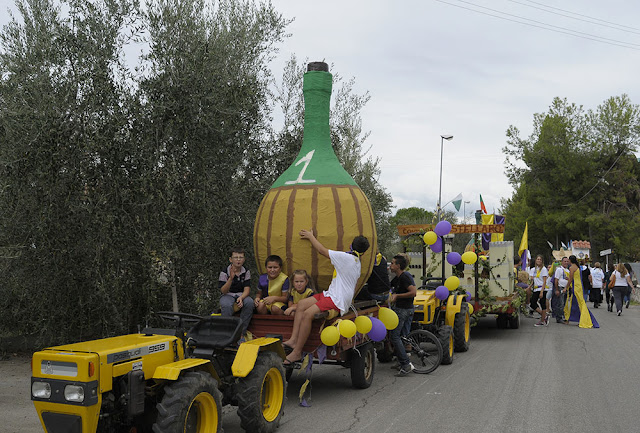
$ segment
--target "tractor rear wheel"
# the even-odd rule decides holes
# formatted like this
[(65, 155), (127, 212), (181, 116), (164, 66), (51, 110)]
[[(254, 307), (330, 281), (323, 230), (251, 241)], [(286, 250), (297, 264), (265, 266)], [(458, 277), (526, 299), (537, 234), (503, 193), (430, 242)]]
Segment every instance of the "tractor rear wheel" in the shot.
[(352, 385), (354, 388), (365, 389), (369, 387), (372, 383), (375, 371), (375, 361), (373, 344), (370, 341), (360, 346), (351, 350), (351, 368), (350, 366)]
[(443, 355), (441, 364), (448, 365), (453, 362), (454, 344), (453, 327), (446, 325), (444, 325), (438, 329), (438, 335), (442, 348)]
[(468, 303), (462, 302), (460, 311), (455, 315), (453, 328), (454, 336), (454, 350), (457, 352), (465, 352), (469, 350), (470, 330), (470, 317)]
[(221, 394), (217, 386), (217, 382), (210, 374), (203, 372), (188, 372), (176, 381), (171, 383), (164, 388), (164, 395), (160, 403), (156, 407), (158, 412), (156, 422), (153, 426), (154, 433), (216, 433), (222, 431)]
[(246, 432), (267, 433), (274, 432), (279, 425), (283, 413), (286, 389), (285, 373), (281, 358), (275, 352), (264, 352), (259, 354), (252, 371), (244, 378), (239, 379), (236, 389), (237, 393), (238, 407), (237, 413), (241, 420), (241, 426)]

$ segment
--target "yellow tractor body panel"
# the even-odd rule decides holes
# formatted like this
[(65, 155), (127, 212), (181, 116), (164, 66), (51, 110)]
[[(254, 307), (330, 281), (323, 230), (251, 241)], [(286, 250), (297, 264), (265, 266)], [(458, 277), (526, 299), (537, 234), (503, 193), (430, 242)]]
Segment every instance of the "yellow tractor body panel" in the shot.
[(465, 295), (450, 295), (448, 299), (447, 298), (447, 303), (445, 315), (445, 325), (450, 325), (448, 326), (454, 327), (455, 315), (460, 312), (462, 303), (465, 299)]
[(182, 372), (196, 369), (201, 370), (205, 370), (219, 382), (220, 380), (217, 373), (209, 360), (196, 358), (188, 358), (172, 363), (157, 367), (153, 375), (153, 379), (160, 380), (168, 380), (172, 381), (177, 380)]
[(435, 296), (435, 290), (426, 290), (422, 289), (418, 290), (414, 299), (414, 307), (415, 311), (423, 313), (423, 320), (418, 322), (426, 325), (433, 323), (436, 308), (440, 302)]
[(148, 378), (153, 376), (155, 369), (159, 366), (168, 364), (184, 358), (183, 348), (178, 338), (174, 336), (160, 335), (131, 334), (122, 336), (108, 338), (53, 347), (37, 353), (34, 357), (40, 353), (55, 354), (67, 354), (66, 356), (80, 357), (90, 353), (97, 354), (99, 358), (99, 365), (96, 365), (96, 370), (101, 378), (99, 393), (106, 392), (112, 390), (112, 382), (111, 378), (123, 375), (133, 370), (144, 370), (144, 376)]
[[(102, 395), (98, 392), (99, 376), (99, 356), (94, 353), (75, 353), (67, 351), (49, 349), (34, 353), (32, 360), (32, 385), (46, 383), (51, 389), (51, 399), (34, 399), (34, 405), (44, 430), (46, 432), (45, 418), (65, 414), (73, 418), (75, 422), (81, 425), (83, 432), (96, 432), (101, 407)], [(82, 388), (85, 395), (82, 404), (70, 404), (65, 400), (66, 389), (69, 385)]]
[(275, 338), (262, 337), (245, 342), (240, 345), (232, 366), (232, 372), (235, 377), (246, 377), (253, 369), (257, 358), (260, 351), (269, 350), (277, 353), (284, 361), (285, 355), (284, 350), (279, 339)]

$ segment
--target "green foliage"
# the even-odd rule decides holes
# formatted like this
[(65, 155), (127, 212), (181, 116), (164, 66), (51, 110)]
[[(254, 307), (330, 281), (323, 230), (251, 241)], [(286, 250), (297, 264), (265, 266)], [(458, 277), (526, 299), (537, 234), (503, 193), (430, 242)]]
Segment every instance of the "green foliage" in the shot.
[[(217, 279), (233, 245), (247, 248), (247, 266), (255, 270), (250, 254), (255, 213), (265, 192), (296, 155), (301, 141), (302, 115), (276, 134), (271, 119), (277, 102), (271, 92), (273, 80), (268, 65), (289, 24), (270, 4), (246, 0), (152, 1), (142, 9), (136, 0), (30, 0), (17, 2), (19, 14), (0, 34), (0, 270), (4, 278), (0, 290), (0, 335), (32, 335), (43, 345), (132, 332), (155, 311), (172, 309), (176, 298), (181, 311), (208, 313), (218, 305)], [(366, 157), (359, 113), (369, 97), (353, 93), (353, 79), (339, 90), (334, 114), (336, 150), (371, 200), (380, 226), (388, 219), (391, 198), (378, 183), (379, 161)], [(290, 68), (290, 98), (302, 100), (301, 72)], [(125, 61), (125, 50), (148, 47), (133, 69)]]
[(555, 242), (583, 239), (591, 241), (592, 253), (612, 247), (621, 259), (640, 260), (640, 245), (633, 239), (640, 227), (640, 165), (634, 153), (638, 148), (640, 136), (640, 109), (625, 95), (608, 99), (595, 110), (586, 110), (559, 98), (554, 99), (547, 113), (534, 115), (533, 132), (528, 139), (521, 138), (518, 130), (512, 126), (507, 130), (507, 145), (503, 150), (506, 156), (506, 174), (515, 191), (512, 197), (502, 203), (508, 222), (505, 237), (519, 242), (527, 220), (529, 224), (529, 249), (534, 254), (541, 252), (550, 257), (547, 241)]

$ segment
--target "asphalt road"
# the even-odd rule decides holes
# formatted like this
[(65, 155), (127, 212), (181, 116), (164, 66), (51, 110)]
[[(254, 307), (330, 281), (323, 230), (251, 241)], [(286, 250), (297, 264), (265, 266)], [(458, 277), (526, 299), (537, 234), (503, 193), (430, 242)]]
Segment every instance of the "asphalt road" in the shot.
[[(452, 365), (440, 367), (429, 375), (413, 375), (397, 378), (387, 364), (377, 363), (374, 384), (367, 390), (351, 389), (349, 370), (336, 366), (313, 366), (310, 408), (298, 406), (298, 392), (304, 380), (295, 374), (289, 384), (287, 407), (278, 433), (320, 432), (415, 432), (430, 431), (453, 432), (471, 431), (476, 432), (639, 432), (637, 409), (639, 387), (633, 370), (640, 357), (640, 307), (632, 306), (619, 317), (603, 308), (592, 310), (601, 325), (601, 329), (587, 329), (550, 323), (549, 327), (535, 328), (533, 319), (523, 319), (519, 330), (496, 329), (493, 318), (485, 318), (473, 329), (470, 351), (456, 355)], [(42, 431), (29, 398), (29, 359), (13, 358), (0, 363), (0, 431), (8, 433), (30, 433)], [(234, 408), (226, 407), (223, 423), (225, 433), (243, 433)]]

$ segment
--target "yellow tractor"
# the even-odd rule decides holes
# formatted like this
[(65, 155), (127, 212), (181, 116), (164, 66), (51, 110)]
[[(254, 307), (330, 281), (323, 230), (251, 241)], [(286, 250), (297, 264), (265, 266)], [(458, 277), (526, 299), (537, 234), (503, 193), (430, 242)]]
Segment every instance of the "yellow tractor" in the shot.
[(173, 323), (171, 328), (145, 328), (140, 333), (47, 348), (34, 354), (32, 361), (31, 396), (45, 432), (52, 433), (126, 432), (133, 433), (210, 433), (222, 431), (222, 406), (226, 404), (236, 405), (243, 429), (248, 432), (273, 432), (279, 425), (283, 413), (286, 390), (285, 372), (282, 363), (285, 355), (279, 338), (260, 338), (237, 344), (243, 327), (238, 317), (209, 316), (203, 317), (183, 313), (161, 312), (158, 316)]
[(437, 335), (441, 343), (443, 351), (442, 364), (452, 364), (454, 352), (465, 352), (469, 349), (470, 331), (470, 315), (469, 304), (466, 299), (466, 295), (450, 293), (447, 299), (442, 301), (436, 298), (435, 293), (436, 287), (441, 284), (440, 280), (428, 282), (426, 286), (420, 286), (414, 299), (414, 316), (412, 327), (427, 330)]

